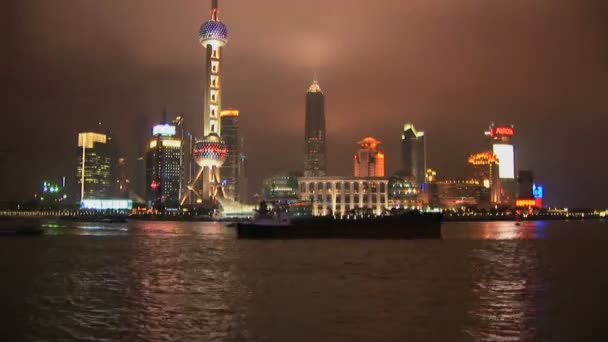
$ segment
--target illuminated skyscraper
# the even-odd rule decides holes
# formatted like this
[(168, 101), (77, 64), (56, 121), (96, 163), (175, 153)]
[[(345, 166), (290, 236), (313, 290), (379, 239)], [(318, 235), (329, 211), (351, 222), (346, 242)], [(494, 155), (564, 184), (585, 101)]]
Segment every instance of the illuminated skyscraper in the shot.
[(372, 137), (367, 137), (357, 143), (361, 146), (354, 157), (354, 177), (384, 177), (385, 171), (385, 156), (383, 152), (378, 151), (378, 147), (382, 142)]
[(89, 132), (78, 134), (78, 147), (77, 151), (78, 155), (77, 178), (80, 191), (78, 199), (81, 201), (85, 199), (103, 199), (111, 197), (113, 183), (112, 179), (113, 155), (113, 148), (111, 145), (111, 136), (104, 134)]
[(515, 178), (516, 171), (515, 158), (515, 149), (512, 140), (515, 134), (514, 125), (497, 126), (493, 124), (489, 128), (489, 130), (485, 132), (485, 136), (492, 152), (497, 156), (499, 165), (498, 172), (501, 185), (501, 202), (504, 204), (514, 204), (517, 191), (517, 182)]
[[(219, 20), (219, 11), (218, 0), (212, 0), (211, 18), (201, 26), (199, 33), (199, 41), (206, 49), (206, 64), (204, 94), (204, 137), (194, 143), (193, 158), (200, 168), (194, 180), (188, 187), (197, 197), (197, 203), (209, 199), (213, 200), (217, 197), (223, 197), (223, 192), (220, 175), (220, 169), (226, 159), (228, 153), (225, 142), (221, 139), (221, 123), (220, 118), (222, 93), (221, 88), (221, 60), (223, 48), (228, 43), (228, 30), (225, 24)], [(187, 196), (183, 196), (181, 203), (185, 202)], [(202, 176), (202, 187), (200, 180)]]
[(404, 125), (404, 128), (402, 136), (402, 167), (403, 175), (413, 177), (418, 184), (425, 182), (426, 163), (425, 133), (421, 131), (417, 131), (412, 124), (409, 123)]
[(239, 120), (240, 112), (237, 110), (225, 110), (220, 113), (222, 132), (222, 137), (226, 144), (228, 150), (228, 154), (226, 160), (221, 169), (222, 179), (222, 185), (224, 189), (224, 193), (227, 198), (239, 201), (239, 169), (241, 150), (240, 152)]
[(327, 172), (326, 140), (325, 117), (325, 106), (324, 95), (316, 79), (315, 78), (306, 95), (305, 141), (305, 158), (304, 173), (305, 177), (325, 176)]
[(152, 137), (149, 141), (148, 151), (146, 157), (146, 181), (147, 185), (146, 196), (146, 200), (150, 206), (158, 208), (175, 208), (179, 205), (180, 191), (180, 184), (183, 171), (182, 166), (182, 141), (176, 137), (176, 126), (163, 123), (162, 125), (158, 125), (153, 128)]

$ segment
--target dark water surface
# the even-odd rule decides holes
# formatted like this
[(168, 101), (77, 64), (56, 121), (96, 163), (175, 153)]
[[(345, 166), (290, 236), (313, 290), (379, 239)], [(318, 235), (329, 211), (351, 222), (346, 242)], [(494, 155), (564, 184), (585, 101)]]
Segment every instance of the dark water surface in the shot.
[(46, 223), (50, 231), (42, 237), (0, 237), (1, 341), (76, 340), (113, 341), (517, 341), (608, 341), (608, 221), (573, 222), (499, 223), (445, 223), (443, 229), (444, 240), (394, 241), (320, 240), (316, 241), (245, 241), (235, 239), (233, 230), (216, 223), (166, 223), (133, 221), (126, 224), (90, 224), (55, 221)]

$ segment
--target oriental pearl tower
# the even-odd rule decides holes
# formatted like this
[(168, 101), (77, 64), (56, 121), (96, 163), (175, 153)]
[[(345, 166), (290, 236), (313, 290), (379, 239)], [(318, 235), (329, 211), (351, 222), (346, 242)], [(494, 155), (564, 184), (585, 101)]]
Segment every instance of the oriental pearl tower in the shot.
[[(220, 168), (226, 160), (228, 151), (225, 143), (221, 138), (221, 123), (220, 119), (222, 94), (221, 89), (221, 59), (223, 47), (228, 43), (228, 33), (227, 26), (219, 20), (218, 0), (212, 0), (211, 18), (202, 24), (199, 33), (199, 41), (206, 49), (206, 67), (204, 79), (204, 112), (203, 117), (204, 137), (194, 143), (193, 156), (195, 162), (200, 168), (194, 180), (189, 184), (188, 189), (197, 195), (197, 202), (208, 199), (214, 200), (218, 197), (223, 197), (223, 192), (220, 175)], [(190, 193), (189, 191), (182, 199), (181, 204), (183, 204)]]

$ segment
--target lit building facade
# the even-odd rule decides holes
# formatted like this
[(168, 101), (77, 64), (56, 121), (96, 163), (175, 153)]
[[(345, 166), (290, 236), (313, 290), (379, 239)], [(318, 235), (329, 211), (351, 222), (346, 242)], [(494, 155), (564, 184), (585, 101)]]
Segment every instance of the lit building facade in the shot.
[(515, 204), (517, 190), (516, 169), (515, 147), (513, 143), (513, 139), (515, 135), (515, 130), (513, 125), (505, 125), (499, 126), (492, 124), (489, 128), (489, 130), (484, 133), (491, 151), (497, 156), (499, 165), (498, 171), (500, 184), (500, 203), (507, 205), (511, 205)]
[(312, 201), (312, 209), (313, 215), (329, 215), (340, 216), (347, 215), (355, 211), (369, 210), (374, 214), (379, 215), (389, 207), (388, 197), (388, 187), (389, 179), (380, 177), (303, 177), (298, 180), (299, 186), (300, 199), (305, 200)]
[(183, 170), (182, 165), (182, 141), (176, 135), (176, 127), (167, 123), (153, 127), (153, 136), (149, 141), (148, 150), (146, 156), (146, 181), (147, 185), (146, 196), (146, 200), (150, 206), (158, 208), (175, 208), (179, 206), (179, 203)]
[(114, 150), (111, 144), (111, 137), (105, 134), (89, 132), (78, 134), (78, 162), (76, 174), (77, 182), (80, 189), (78, 201), (82, 201), (86, 199), (104, 199), (112, 197), (113, 182)]
[(384, 177), (385, 173), (385, 157), (384, 153), (379, 151), (378, 147), (382, 142), (372, 137), (367, 137), (358, 142), (359, 149), (354, 157), (354, 177)]
[(206, 63), (204, 83), (204, 112), (203, 117), (204, 137), (195, 141), (192, 155), (194, 160), (200, 168), (194, 179), (188, 186), (189, 191), (181, 199), (182, 204), (187, 200), (187, 196), (196, 195), (197, 203), (202, 203), (203, 199), (213, 201), (218, 197), (224, 197), (220, 173), (220, 169), (227, 157), (228, 151), (225, 143), (221, 137), (221, 122), (220, 118), (222, 94), (221, 79), (221, 64), (223, 48), (228, 43), (228, 30), (226, 25), (219, 20), (219, 9), (218, 0), (212, 0), (210, 21), (203, 23), (199, 31), (199, 41), (206, 49)]
[(225, 197), (233, 200), (240, 201), (239, 182), (240, 178), (239, 175), (241, 151), (240, 147), (239, 124), (240, 110), (225, 110), (220, 113), (222, 132), (222, 138), (226, 144), (227, 150), (227, 155), (226, 160), (221, 168), (222, 184)]
[(426, 164), (426, 156), (425, 133), (421, 131), (417, 131), (412, 124), (409, 123), (404, 125), (402, 137), (402, 172), (404, 176), (411, 176), (419, 185), (425, 181), (425, 173), (427, 169)]
[(298, 179), (302, 176), (301, 173), (295, 172), (280, 172), (264, 180), (263, 183), (262, 196), (265, 201), (285, 201), (294, 200), (299, 198), (298, 191)]
[(470, 178), (482, 184), (490, 190), (490, 200), (492, 204), (501, 204), (501, 192), (499, 174), (499, 162), (497, 156), (491, 152), (484, 152), (470, 155), (468, 159), (468, 163), (470, 170)]
[(516, 208), (535, 208), (537, 204), (536, 197), (534, 193), (534, 176), (532, 171), (528, 170), (519, 170), (517, 179), (518, 185), (518, 195), (516, 203)]
[(305, 140), (305, 152), (304, 177), (326, 176), (327, 172), (326, 139), (325, 116), (325, 100), (324, 95), (316, 79), (310, 87), (306, 95)]
[(444, 209), (459, 209), (465, 207), (471, 207), (487, 209), (490, 204), (490, 196), (489, 189), (480, 182), (475, 180), (447, 180), (435, 182), (435, 185), (439, 202), (439, 206)]
[(388, 188), (389, 208), (413, 208), (420, 207), (421, 204), (419, 200), (420, 190), (416, 183), (412, 182), (410, 177), (403, 177), (399, 175), (395, 175), (389, 179)]
[(66, 182), (66, 178), (63, 176), (61, 182), (43, 181), (40, 195), (36, 196), (40, 201), (41, 205), (46, 205), (53, 206), (59, 204), (63, 202), (67, 199)]

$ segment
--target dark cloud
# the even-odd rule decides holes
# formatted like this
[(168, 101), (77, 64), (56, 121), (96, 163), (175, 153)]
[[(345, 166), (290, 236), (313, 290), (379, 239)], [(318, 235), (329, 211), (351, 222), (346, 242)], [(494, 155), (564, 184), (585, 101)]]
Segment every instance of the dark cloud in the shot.
[[(327, 98), (330, 173), (349, 174), (356, 140), (370, 134), (382, 140), (390, 172), (398, 168), (400, 126), (410, 121), (428, 133), (429, 163), (444, 177), (463, 175), (466, 155), (481, 148), (482, 133), (490, 121), (513, 123), (517, 126), (519, 166), (535, 170), (538, 179), (546, 184), (551, 203), (578, 206), (608, 206), (604, 193), (608, 188), (603, 131), (607, 123), (608, 51), (605, 1), (539, 0), (515, 1), (464, 0), (362, 1), (345, 0), (267, 1), (221, 0), (222, 20), (229, 24), (231, 39), (225, 53), (224, 106), (240, 108), (253, 179), (257, 181), (278, 169), (302, 168), (304, 93), (316, 71)], [(3, 124), (11, 129), (0, 137), (1, 144), (11, 151), (3, 157), (2, 198), (31, 196), (42, 176), (72, 175), (76, 132), (92, 129), (99, 120), (115, 129), (123, 151), (129, 158), (135, 158), (136, 117), (144, 115), (151, 121), (158, 119), (165, 104), (171, 112), (184, 112), (195, 130), (201, 130), (203, 49), (195, 37), (200, 23), (208, 18), (208, 1), (132, 0), (128, 1), (22, 0), (8, 5), (8, 42), (5, 66)]]

